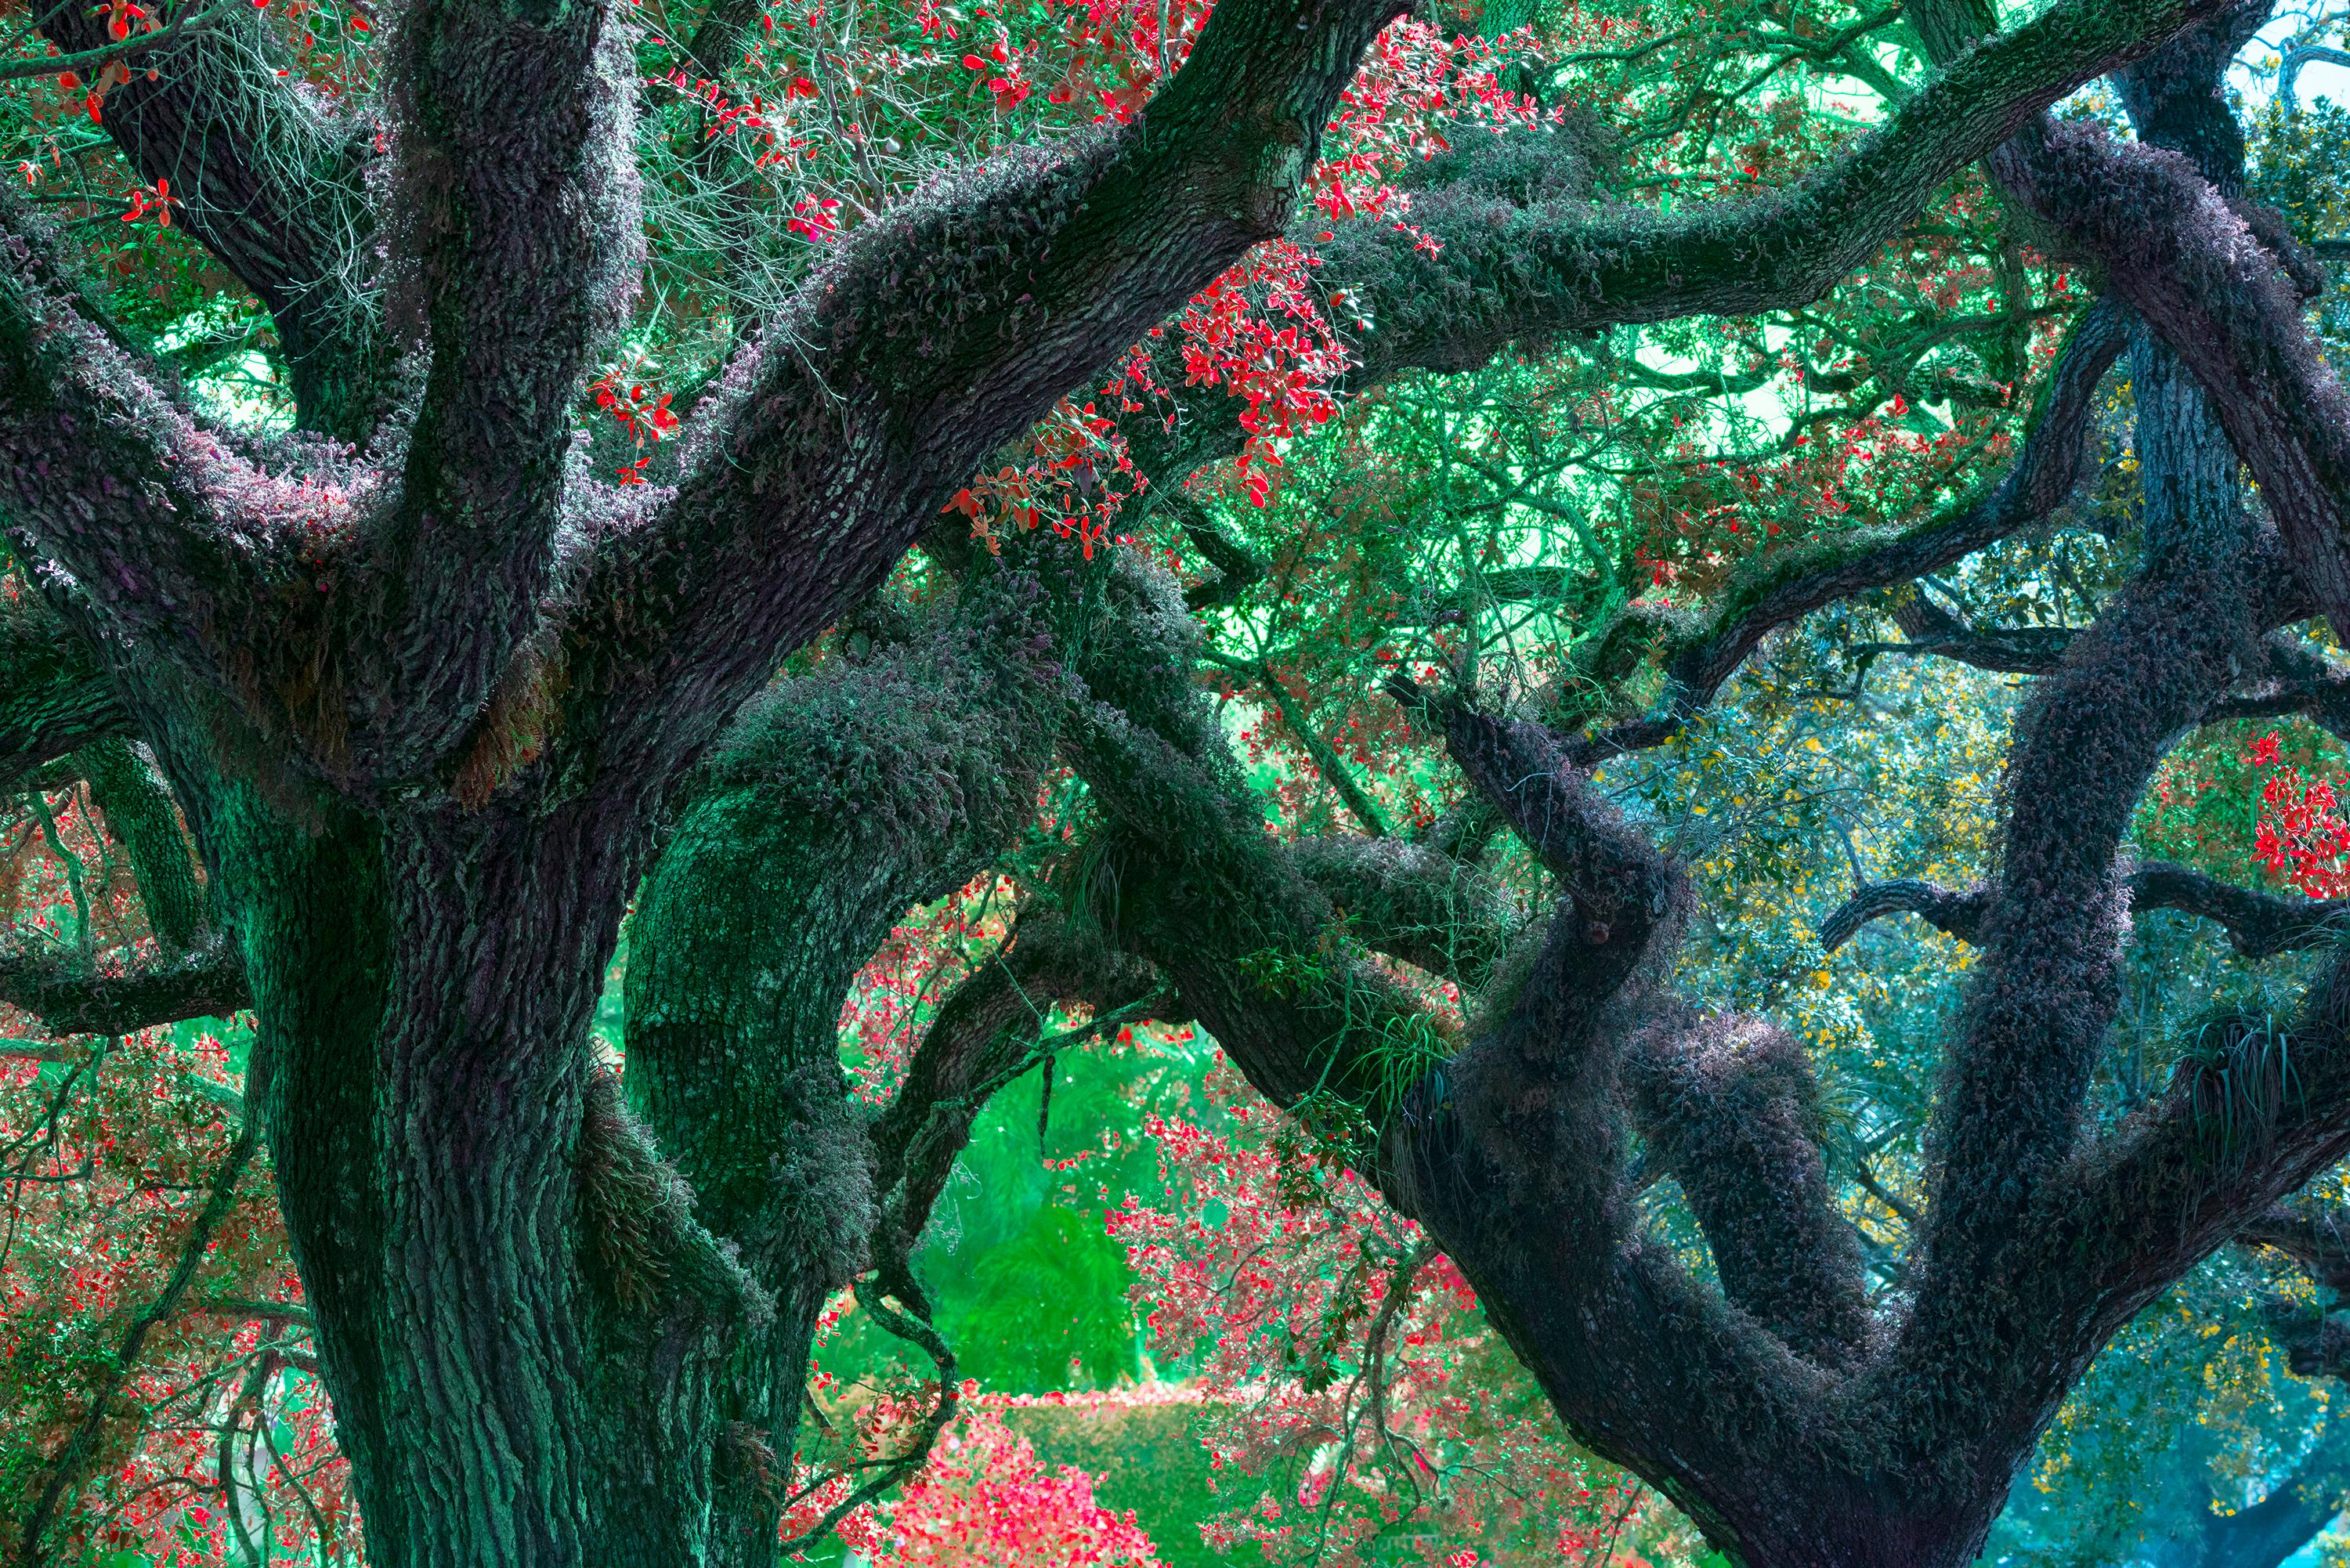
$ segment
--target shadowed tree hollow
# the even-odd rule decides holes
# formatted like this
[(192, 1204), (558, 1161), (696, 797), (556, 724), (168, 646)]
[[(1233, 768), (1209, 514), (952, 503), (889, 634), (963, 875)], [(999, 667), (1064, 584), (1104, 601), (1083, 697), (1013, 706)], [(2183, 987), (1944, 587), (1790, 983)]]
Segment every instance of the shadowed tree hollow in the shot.
[[(152, 940), (128, 968), (27, 940), (0, 950), (0, 996), (63, 1033), (104, 1035), (249, 1006), (258, 1027), (236, 1168), (267, 1150), (373, 1562), (392, 1568), (773, 1563), (818, 1310), (850, 1282), (955, 1378), (910, 1259), (986, 1098), (1030, 1066), (1044, 1012), (1196, 1022), (1328, 1158), (1363, 1172), (1453, 1261), (1574, 1438), (1657, 1488), (1747, 1568), (1954, 1568), (1973, 1560), (2034, 1441), (2121, 1324), (2350, 1149), (2350, 976), (2334, 955), (2336, 906), (2131, 857), (2133, 816), (2171, 751), (2223, 719), (2350, 715), (2324, 639), (2350, 634), (2350, 404), (2315, 341), (2325, 240), (2253, 189), (2223, 73), (2270, 16), (2262, 0), (2059, 0), (2004, 29), (1989, 0), (1928, 0), (1783, 28), (1760, 10), (1738, 47), (1869, 85), (1877, 103), (1775, 179), (1767, 125), (1711, 191), (1627, 175), (1654, 130), (1561, 85), (1664, 57), (1662, 44), (1520, 60), (1508, 115), (1409, 149), (1369, 213), (1337, 212), (1326, 143), (1367, 135), (1364, 81), (1391, 64), (1398, 0), (1222, 0), (1113, 114), (933, 164), (888, 202), (762, 210), (727, 99), (655, 123), (643, 56), (680, 32), (704, 63), (742, 57), (762, 15), (732, 0), (660, 18), (603, 0), (402, 0), (372, 16), (374, 75), (337, 99), (282, 69), (277, 17), (237, 3), (130, 33), (118, 8), (33, 0), (28, 24), (94, 90), (84, 123), (219, 286), (248, 296), (285, 417), (269, 428), (202, 395), (203, 343), (120, 319), (77, 226), (53, 223), (27, 175), (0, 189), (0, 503), (15, 593), (0, 608), (0, 771), (86, 782), (136, 878)], [(1327, 321), (1319, 390), (1339, 411), (1455, 375), (1572, 358), (1602, 389), (1676, 391), (1670, 354), (1607, 354), (1619, 330), (1771, 316), (1800, 324), (1922, 234), (1952, 182), (1974, 182), (2002, 309), (1866, 337), (1873, 369), (1809, 363), (1812, 391), (1903, 411), (1961, 338), (1982, 370), (1930, 392), (2006, 425), (1886, 522), (1763, 547), (1671, 595), (1659, 545), (1589, 578), (1506, 557), (1380, 611), (1437, 637), (1356, 703), (1424, 745), (1444, 802), (1404, 826), (1271, 649), (1206, 640), (1201, 618), (1263, 603), (1269, 562), (1223, 529), (1186, 481), (1235, 472), (1260, 504), (1286, 449), (1203, 320)], [(1826, 1153), (1811, 1045), (1780, 1022), (1685, 992), (1674, 967), (1694, 928), (1721, 923), (1654, 815), (1621, 805), (1603, 771), (1683, 744), (1774, 636), (1856, 613), (1900, 632), (1867, 657), (1948, 660), (2018, 679), (1995, 846), (1977, 886), (1870, 880), (1819, 926), (1827, 950), (1901, 913), (1963, 940), (1898, 1257), (1877, 1258)], [(2132, 918), (2160, 909), (2214, 924), (2248, 961), (2301, 954), (2292, 1016), (2205, 1033), (2201, 1054), (2116, 1116), (2097, 1097)], [(942, 1002), (891, 1101), (868, 1114), (845, 1093), (838, 1022), (854, 980), (899, 920), (1023, 856), (1014, 938)], [(2095, 483), (2116, 378), (2129, 382), (2127, 568), (2072, 622), (2005, 626), (1946, 587), (1981, 554), (2063, 525)], [(660, 244), (691, 223), (726, 280), (723, 364), (671, 409), (612, 375), (616, 348), (676, 298)], [(14, 1562), (50, 1562), (109, 1430), (105, 1374), (8, 1526)], [(1330, 807), (1272, 834), (1214, 691), (1229, 686), (1295, 740)], [(1186, 590), (1162, 556), (1081, 520), (1107, 487), (1205, 561)], [(628, 916), (624, 1068), (599, 1060), (588, 1030)], [(968, 120), (1022, 103), (1018, 56), (971, 54)], [(1583, 596), (1578, 635), (1526, 650), (1504, 611)], [(1047, 528), (1016, 486), (1036, 451), (1077, 502)], [(1484, 479), (1579, 524), (1583, 501), (1503, 462)], [(1390, 461), (1475, 476), (1490, 450), (1451, 425), (1452, 448)], [(1672, 137), (1756, 88), (1731, 81), (1680, 99)], [(1646, 1202), (1671, 1187), (1701, 1241), (1660, 1241)], [(2102, 82), (2127, 130), (2052, 109)], [(1116, 429), (1116, 464), (1034, 431)], [(1031, 835), (1045, 799), (1081, 802), (1049, 854)], [(776, 271), (778, 235), (818, 259)], [(899, 157), (877, 131), (842, 157)], [(1623, 486), (1672, 510), (1652, 472)]]

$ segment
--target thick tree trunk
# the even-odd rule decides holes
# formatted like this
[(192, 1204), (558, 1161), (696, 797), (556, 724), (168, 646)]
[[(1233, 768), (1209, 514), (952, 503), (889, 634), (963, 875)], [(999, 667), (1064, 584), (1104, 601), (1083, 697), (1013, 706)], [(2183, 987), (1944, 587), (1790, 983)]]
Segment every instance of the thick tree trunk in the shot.
[(336, 810), (293, 821), (239, 791), (211, 815), (215, 854), (236, 899), (261, 1029), (279, 1064), (266, 1113), (285, 1216), (317, 1321), (321, 1362), (365, 1520), (371, 1562), (397, 1568), (562, 1568), (588, 1563), (682, 1563), (703, 1560), (712, 1472), (723, 1438), (711, 1392), (727, 1304), (677, 1233), (663, 1172), (616, 1116), (586, 1033), (641, 839), (629, 815), (574, 805), (541, 819), (442, 804), (372, 818)]

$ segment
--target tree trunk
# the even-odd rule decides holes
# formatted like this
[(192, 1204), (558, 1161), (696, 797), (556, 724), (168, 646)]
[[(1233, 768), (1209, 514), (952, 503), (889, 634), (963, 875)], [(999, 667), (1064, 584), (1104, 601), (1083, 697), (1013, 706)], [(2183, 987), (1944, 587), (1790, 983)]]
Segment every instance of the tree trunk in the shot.
[(643, 836), (626, 812), (575, 804), (541, 818), (440, 803), (371, 817), (331, 808), (305, 823), (235, 791), (211, 815), (216, 856), (236, 899), (263, 1038), (279, 1064), (266, 1114), (287, 1226), (317, 1319), (320, 1358), (367, 1527), (370, 1561), (395, 1568), (537, 1568), (702, 1561), (722, 1434), (710, 1394), (726, 1311), (687, 1257), (658, 1167), (615, 1116), (587, 1032)]

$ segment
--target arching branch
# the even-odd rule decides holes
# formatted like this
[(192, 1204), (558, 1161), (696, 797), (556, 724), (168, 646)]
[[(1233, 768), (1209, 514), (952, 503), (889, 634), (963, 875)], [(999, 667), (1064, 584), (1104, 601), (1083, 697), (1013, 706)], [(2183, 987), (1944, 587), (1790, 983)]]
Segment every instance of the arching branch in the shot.
[(1648, 1160), (1673, 1176), (1704, 1230), (1725, 1297), (1760, 1321), (1798, 1355), (1825, 1366), (1850, 1366), (1870, 1346), (1872, 1335), (1856, 1232), (1840, 1210), (1818, 1145), (1819, 1086), (1801, 1041), (1757, 1019), (1706, 1018), (1672, 1009), (1637, 1036), (1627, 1054), (1626, 1071)]
[(888, 1278), (904, 1270), (979, 1116), (994, 1094), (1030, 1068), (1048, 1013), (1055, 1005), (1083, 1002), (1097, 1021), (1128, 1005), (1163, 993), (1148, 964), (1114, 950), (1045, 907), (1023, 909), (1014, 926), (1010, 946), (955, 988), (913, 1054), (903, 1084), (872, 1129), (879, 1211), (875, 1232), (876, 1257)]
[(1688, 715), (1704, 707), (1769, 632), (1838, 600), (1927, 576), (2046, 517), (2072, 497), (2087, 470), (2085, 442), (2096, 406), (2096, 386), (2128, 342), (2128, 312), (2102, 299), (2078, 319), (2045, 384), (2021, 452), (2004, 473), (1929, 524), (1772, 556), (1730, 589), (1721, 608), (1696, 627), (1664, 623), (1650, 633), (1665, 644), (1671, 694), (1658, 711), (1570, 742), (1569, 755), (1586, 764), (1619, 752), (1659, 743), (1675, 733)]
[(158, 1024), (202, 1017), (226, 1017), (252, 1004), (243, 957), (231, 943), (218, 940), (185, 953), (114, 972), (94, 971), (73, 959), (12, 935), (0, 940), (0, 1001), (36, 1015), (50, 1031), (74, 1034), (122, 1034)]
[(2152, 50), (2186, 25), (2220, 8), (2219, 0), (2173, 0), (2158, 5), (2063, 5), (1949, 61), (1941, 74), (1903, 102), (1884, 128), (1783, 192), (1657, 219), (1590, 209), (1560, 164), (1580, 150), (1558, 138), (1547, 158), (1530, 142), (1475, 139), (1430, 167), (1415, 195), (1412, 222), (1442, 238), (1442, 251), (1430, 257), (1410, 237), (1371, 223), (1337, 231), (1318, 282), (1352, 290), (1374, 323), (1360, 349), (1366, 375), (1376, 378), (1406, 367), (1459, 370), (1480, 365), (1506, 345), (1608, 326), (1701, 315), (1742, 316), (1813, 302), (1892, 237), (1943, 181), (1991, 151), (2072, 88)]
[(1820, 923), (1817, 933), (1823, 950), (1833, 954), (1868, 923), (1901, 913), (1914, 913), (1939, 930), (1970, 943), (1977, 940), (1988, 895), (1980, 886), (1959, 893), (1917, 879), (1898, 879), (1870, 884), (1857, 892)]
[[(360, 185), (361, 167), (370, 153), (366, 129), (336, 128), (302, 99), (269, 33), (267, 17), (235, 0), (186, 0), (192, 24), (137, 55), (138, 69), (106, 96), (101, 124), (147, 185), (168, 181), (176, 223), (195, 236), (269, 308), (276, 324), (301, 425), (355, 442), (366, 439), (379, 417), (388, 348), (368, 269), (374, 217)], [(109, 47), (109, 9), (73, 0), (47, 0), (36, 7), (35, 26), (69, 55)]]

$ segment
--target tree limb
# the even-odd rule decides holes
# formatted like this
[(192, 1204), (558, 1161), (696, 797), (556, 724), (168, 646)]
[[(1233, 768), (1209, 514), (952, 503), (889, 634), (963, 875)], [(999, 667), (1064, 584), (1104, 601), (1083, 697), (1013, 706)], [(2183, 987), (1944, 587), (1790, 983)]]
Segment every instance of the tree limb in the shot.
[[(84, 634), (111, 669), (133, 640), (144, 659), (161, 659), (183, 669), (217, 692), (237, 691), (244, 665), (224, 639), (261, 611), (254, 597), (260, 551), (254, 535), (298, 508), (324, 514), (325, 504), (279, 486), (198, 426), (189, 410), (91, 323), (79, 281), (57, 238), (13, 190), (0, 189), (0, 484), (12, 552), (25, 578)], [(219, 497), (248, 497), (261, 514), (230, 514)]]
[[(673, 748), (678, 725), (701, 726), (764, 680), (777, 653), (806, 640), (878, 582), (970, 472), (1288, 219), (1325, 125), (1363, 49), (1400, 8), (1399, 0), (1245, 0), (1215, 12), (1182, 67), (1129, 126), (1017, 149), (854, 232), (691, 422), (679, 489), (647, 525), (619, 534), (599, 554), (571, 635), (578, 690), (600, 712), (593, 744), (606, 756)], [(673, 694), (683, 685), (713, 696), (681, 713)]]
[(72, 54), (139, 46), (140, 67), (107, 94), (101, 125), (148, 186), (168, 181), (176, 220), (264, 302), (275, 318), (301, 425), (347, 440), (364, 441), (379, 417), (387, 348), (365, 254), (375, 223), (359, 180), (368, 144), (334, 126), (299, 96), (263, 16), (236, 0), (184, 0), (172, 35), (137, 36), (119, 46), (109, 36), (109, 9), (73, 0), (43, 0), (35, 21), (41, 33)]
[(85, 748), (77, 754), (93, 804), (102, 817), (109, 836), (123, 846), (131, 867), (151, 930), (166, 954), (178, 954), (198, 940), (205, 921), (204, 905), (190, 848), (172, 793), (145, 749), (122, 740), (109, 740)]
[(80, 748), (114, 738), (127, 727), (129, 719), (86, 640), (64, 624), (39, 597), (26, 593), (0, 598), (0, 790), (11, 787), (35, 768)]
[(1524, 141), (1476, 138), (1427, 166), (1414, 198), (1412, 223), (1440, 237), (1444, 248), (1432, 258), (1383, 224), (1347, 225), (1326, 248), (1320, 284), (1353, 291), (1376, 324), (1359, 347), (1364, 376), (1375, 379), (1406, 367), (1462, 370), (1482, 363), (1505, 345), (1610, 326), (1708, 314), (1736, 317), (1813, 302), (1892, 237), (1943, 181), (1994, 149), (2073, 88), (2153, 49), (2183, 26), (2220, 8), (2225, 0), (2168, 0), (2163, 5), (2065, 4), (1953, 57), (1877, 131), (1782, 192), (1663, 217), (1594, 212), (1563, 195), (1562, 144), (1544, 157)]
[(2350, 513), (2350, 400), (2308, 336), (2294, 283), (2235, 210), (2178, 154), (2103, 138), (2075, 125), (2050, 123), (1998, 153), (1991, 164), (2002, 185), (2024, 205), (2106, 264), (2112, 290), (2134, 308), (2193, 371), (2234, 449), (2255, 475), (2298, 574), (2339, 638), (2350, 632), (2350, 556), (2342, 541)]
[[(2155, 863), (2139, 866), (2126, 880), (2131, 910), (2172, 909), (2207, 919), (2222, 926), (2235, 952), (2254, 960), (2327, 946), (2350, 929), (2350, 900), (2306, 900), (2253, 892), (2176, 865)], [(1821, 922), (1818, 934), (1824, 950), (1835, 952), (1869, 922), (1900, 913), (1914, 913), (1947, 934), (1973, 945), (1979, 940), (1991, 894), (1982, 886), (1954, 892), (1921, 881), (1903, 879), (1870, 884)]]
[(69, 1034), (121, 1034), (161, 1023), (199, 1017), (226, 1017), (252, 1004), (243, 957), (231, 943), (219, 940), (180, 955), (115, 973), (97, 972), (19, 936), (0, 937), (0, 1000), (38, 1016), (48, 1029)]

